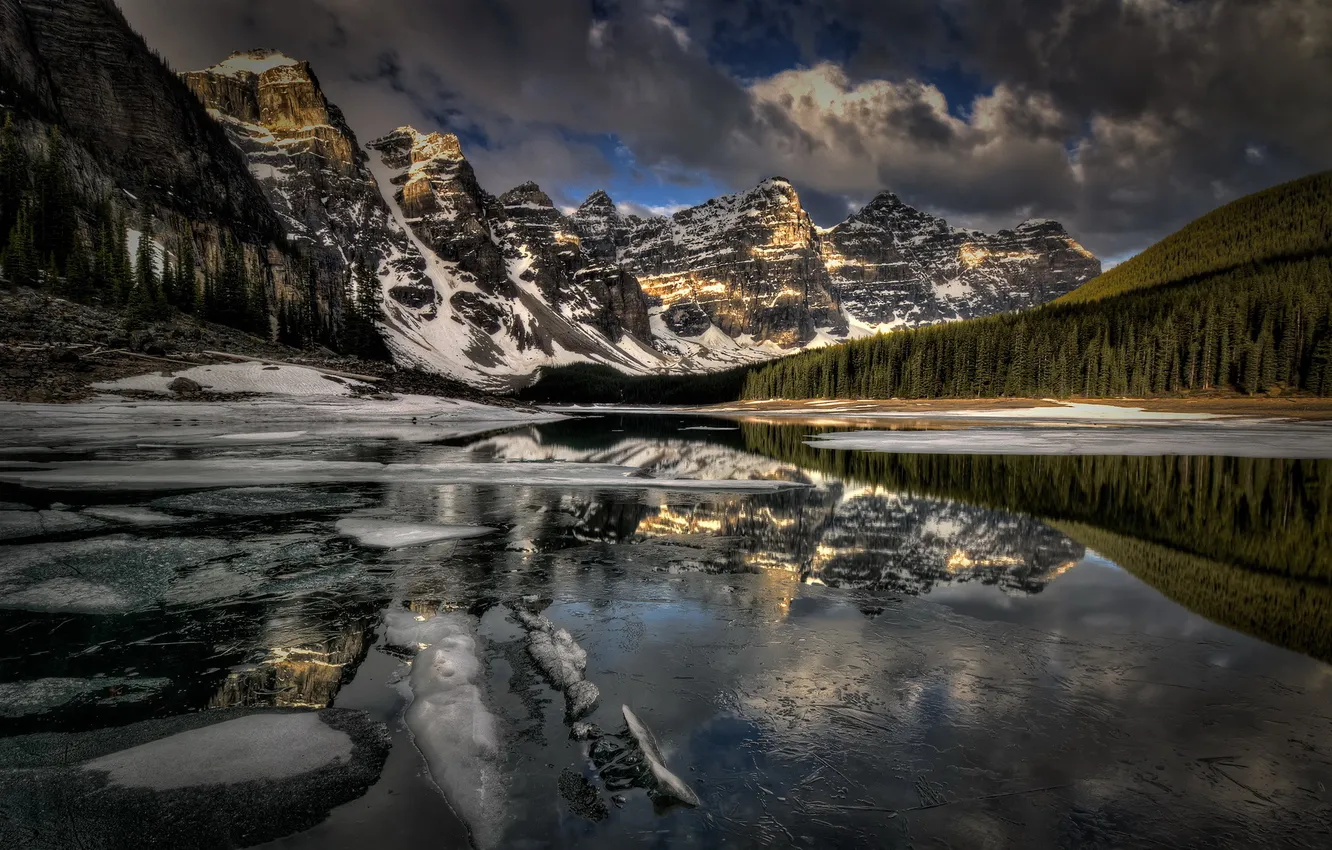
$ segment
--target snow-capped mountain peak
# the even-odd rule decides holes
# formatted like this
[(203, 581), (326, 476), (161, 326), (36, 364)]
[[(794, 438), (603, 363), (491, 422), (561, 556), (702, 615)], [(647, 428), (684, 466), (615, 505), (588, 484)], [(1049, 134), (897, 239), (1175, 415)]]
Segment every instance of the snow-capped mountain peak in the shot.
[(833, 229), (815, 228), (792, 182), (780, 176), (671, 214), (647, 218), (624, 214), (606, 191), (595, 191), (567, 216), (535, 182), (525, 182), (496, 197), (482, 187), (455, 134), (403, 126), (361, 148), (337, 107), (327, 101), (310, 66), (277, 50), (239, 52), (211, 68), (182, 76), (246, 156), (293, 240), (310, 243), (334, 280), (360, 279), (368, 269), (380, 283), (382, 327), (395, 358), (494, 387), (521, 385), (540, 367), (581, 361), (607, 364), (629, 372), (706, 370), (760, 360), (887, 326), (907, 326), (1037, 304), (1064, 293), (1100, 267), (1056, 222), (1032, 220), (995, 235), (959, 230), (885, 191)]

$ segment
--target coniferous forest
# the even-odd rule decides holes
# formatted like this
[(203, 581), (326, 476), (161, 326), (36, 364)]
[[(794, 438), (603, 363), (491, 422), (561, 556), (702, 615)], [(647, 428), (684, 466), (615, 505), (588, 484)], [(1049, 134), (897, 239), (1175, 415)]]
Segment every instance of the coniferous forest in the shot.
[(1204, 217), (1130, 261), (1093, 280), (1060, 301), (1034, 310), (887, 334), (792, 356), (752, 371), (745, 380), (743, 398), (793, 398), (1138, 397), (1199, 391), (1232, 391), (1246, 394), (1298, 390), (1332, 396), (1332, 173), (1322, 173), (1251, 196)]

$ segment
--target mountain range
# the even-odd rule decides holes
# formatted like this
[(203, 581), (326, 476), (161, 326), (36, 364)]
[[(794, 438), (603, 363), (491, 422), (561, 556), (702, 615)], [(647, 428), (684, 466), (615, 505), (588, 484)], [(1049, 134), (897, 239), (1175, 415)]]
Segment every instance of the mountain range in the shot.
[[(1054, 221), (1029, 221), (994, 234), (957, 228), (884, 193), (831, 229), (816, 227), (791, 183), (781, 177), (664, 217), (624, 215), (604, 191), (567, 213), (533, 182), (493, 195), (482, 187), (456, 136), (404, 127), (362, 145), (307, 63), (272, 50), (240, 51), (212, 68), (175, 75), (134, 34), (110, 0), (0, 0), (5, 59), (0, 60), (0, 107), (15, 119), (20, 145), (36, 157), (55, 126), (64, 134), (59, 153), (76, 195), (97, 200), (129, 224), (131, 243), (150, 230), (152, 252), (207, 298), (234, 252), (241, 300), (265, 314), (273, 335), (339, 347), (358, 309), (377, 326), (392, 359), (498, 390), (523, 386), (542, 368), (587, 361), (634, 374), (707, 372), (888, 330), (1031, 307), (1065, 294), (1100, 272), (1100, 263)], [(63, 274), (66, 260), (58, 250), (55, 266)]]

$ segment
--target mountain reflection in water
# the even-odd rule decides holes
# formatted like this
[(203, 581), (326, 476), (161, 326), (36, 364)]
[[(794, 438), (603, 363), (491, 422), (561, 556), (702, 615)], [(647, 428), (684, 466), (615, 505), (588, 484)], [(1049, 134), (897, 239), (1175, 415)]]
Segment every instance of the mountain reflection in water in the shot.
[[(387, 721), (395, 741), (382, 777), (362, 801), (334, 811), (324, 824), (273, 846), (329, 848), (426, 839), (449, 817), (401, 720), (407, 698), (411, 648), (387, 644), (386, 614), (466, 616), (483, 648), (486, 700), (502, 728), (505, 846), (780, 845), (906, 847), (928, 839), (955, 846), (1232, 846), (1235, 834), (1296, 847), (1303, 835), (1285, 813), (1299, 810), (1326, 825), (1332, 811), (1316, 797), (1332, 743), (1332, 719), (1316, 712), (1331, 690), (1332, 594), (1332, 468), (1327, 462), (1185, 457), (1031, 457), (892, 455), (810, 448), (808, 434), (833, 427), (664, 416), (587, 417), (436, 444), (366, 441), (229, 449), (230, 455), (410, 463), (611, 464), (635, 468), (633, 487), (388, 483), (156, 493), (22, 490), (6, 496), (10, 537), (0, 549), (0, 631), (7, 635), (0, 702), (7, 733), (69, 734), (71, 747), (96, 730), (209, 710), (355, 708)], [(572, 741), (564, 700), (533, 662), (521, 610), (544, 615), (587, 652), (586, 679), (600, 688), (600, 740)], [(618, 719), (622, 701), (651, 724), (670, 764), (705, 803), (686, 813), (640, 805), (646, 782)], [(495, 529), (488, 537), (386, 550), (368, 550), (334, 532), (347, 515)], [(672, 477), (785, 481), (798, 487), (763, 493), (671, 490)], [(166, 514), (173, 522), (131, 528), (79, 523), (110, 504)], [(95, 449), (99, 457), (153, 460), (163, 449), (126, 446)], [(170, 449), (172, 458), (219, 457), (222, 449)], [(64, 518), (42, 532), (33, 507)], [(1232, 765), (1201, 761), (1224, 752), (1245, 754)], [(1309, 716), (1299, 731), (1275, 721)]]

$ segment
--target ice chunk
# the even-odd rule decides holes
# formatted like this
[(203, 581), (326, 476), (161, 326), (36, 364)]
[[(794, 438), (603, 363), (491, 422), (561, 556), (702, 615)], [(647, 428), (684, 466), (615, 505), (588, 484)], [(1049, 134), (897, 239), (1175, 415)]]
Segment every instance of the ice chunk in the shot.
[(477, 847), (493, 847), (500, 837), (505, 793), (498, 765), (499, 740), (496, 720), (486, 706), (482, 695), (483, 673), (476, 642), (473, 617), (460, 612), (447, 612), (413, 625), (397, 616), (389, 624), (389, 642), (409, 646), (412, 638), (429, 645), (414, 658), (409, 681), (413, 699), (404, 716), (415, 742), (425, 757), (432, 778), (470, 828)]
[(534, 631), (530, 634), (528, 649), (533, 658), (551, 680), (553, 685), (560, 690), (564, 690), (574, 683), (582, 679), (586, 666), (587, 658), (586, 653), (565, 629), (559, 629), (552, 632)]
[(99, 506), (83, 509), (82, 514), (115, 523), (145, 526), (164, 525), (182, 522), (183, 518), (159, 512), (146, 507), (130, 506)]
[(593, 710), (600, 696), (599, 687), (584, 679), (570, 684), (565, 690), (566, 702), (566, 714), (570, 719), (581, 717)]
[(622, 712), (630, 732), (642, 753), (656, 783), (656, 792), (661, 795), (693, 807), (700, 806), (700, 800), (692, 789), (667, 768), (659, 747), (651, 731), (632, 711), (627, 705), (622, 705)]
[(457, 526), (395, 522), (385, 520), (348, 518), (337, 522), (336, 527), (339, 534), (356, 538), (361, 545), (373, 548), (397, 548), (448, 540), (472, 538), (492, 533), (495, 529), (479, 526)]
[(256, 714), (184, 732), (94, 759), (85, 764), (83, 770), (105, 771), (115, 785), (161, 791), (196, 786), (285, 779), (330, 765), (351, 761), (352, 741), (346, 732), (331, 728), (315, 713)]
[(29, 510), (0, 510), (0, 540), (9, 540), (90, 530), (102, 527), (102, 523), (95, 519), (71, 512), (52, 510), (33, 511)]
[(528, 631), (528, 652), (555, 689), (564, 692), (566, 701), (566, 716), (571, 720), (580, 718), (593, 709), (599, 697), (599, 688), (584, 679), (588, 655), (567, 630), (555, 627), (546, 616), (534, 614), (519, 605), (512, 609), (515, 615)]

